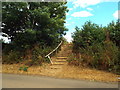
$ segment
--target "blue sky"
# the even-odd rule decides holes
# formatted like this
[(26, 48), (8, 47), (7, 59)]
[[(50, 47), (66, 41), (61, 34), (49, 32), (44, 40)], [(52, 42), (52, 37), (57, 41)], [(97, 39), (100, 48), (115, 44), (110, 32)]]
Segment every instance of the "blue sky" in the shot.
[(76, 25), (77, 26), (80, 28), (82, 27), (82, 24), (83, 26), (85, 22), (90, 20), (91, 21), (94, 23), (98, 24), (99, 25), (105, 26), (111, 22), (112, 21), (116, 21), (118, 18), (118, 1), (120, 0), (68, 0), (68, 2), (66, 6), (68, 7), (69, 11), (70, 12), (66, 13), (66, 21), (65, 25), (68, 29), (70, 31), (67, 31), (67, 35), (66, 33), (65, 38), (68, 39), (66, 40), (70, 42), (72, 40), (71, 36), (71, 32), (72, 33), (76, 30), (74, 29)]

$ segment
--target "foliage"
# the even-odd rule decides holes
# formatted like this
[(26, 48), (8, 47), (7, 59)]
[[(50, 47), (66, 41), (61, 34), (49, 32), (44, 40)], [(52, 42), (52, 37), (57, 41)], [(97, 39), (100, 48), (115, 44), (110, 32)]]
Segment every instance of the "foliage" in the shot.
[(18, 63), (24, 60), (23, 59), (21, 52), (15, 51), (11, 51), (7, 54), (9, 55), (7, 55), (3, 53), (3, 57), (2, 62), (5, 63), (11, 64), (14, 63)]
[(107, 26), (107, 30), (108, 29), (110, 34), (110, 38), (116, 45), (120, 47), (120, 21), (119, 20), (115, 23), (116, 22), (112, 22)]
[(23, 33), (18, 33), (16, 37), (13, 42), (12, 42), (15, 47), (16, 45), (15, 49), (20, 51), (22, 48), (22, 50), (31, 49), (32, 48), (35, 43), (36, 45), (36, 32), (32, 30), (27, 30)]
[(14, 37), (16, 33), (16, 31), (20, 31), (24, 29), (25, 29), (26, 22), (24, 21), (27, 21), (28, 17), (27, 19), (27, 3), (23, 2), (19, 3), (5, 2), (3, 2), (2, 5), (2, 26), (5, 27), (1, 30), (5, 33), (7, 34), (12, 38), (10, 39), (14, 38)]
[[(95, 68), (99, 69), (106, 70), (117, 73), (120, 73), (119, 71), (120, 67), (120, 54), (119, 40), (119, 34), (120, 30), (118, 30), (118, 23), (117, 21), (115, 25), (114, 22), (110, 23), (107, 27), (100, 27), (97, 25), (90, 22), (86, 22), (81, 29), (77, 27), (75, 28), (76, 30), (73, 34), (73, 49), (74, 55), (69, 59), (69, 63), (71, 63), (75, 65), (86, 65)], [(80, 64), (75, 64), (78, 63)], [(76, 57), (77, 59), (75, 59)], [(77, 60), (77, 62), (75, 61)]]
[(66, 17), (67, 7), (64, 5), (67, 3), (63, 2), (48, 2), (50, 3), (44, 2), (2, 2), (2, 28), (3, 26), (2, 32), (8, 34), (11, 40), (10, 44), (4, 45), (3, 54), (8, 58), (4, 60), (9, 62), (21, 60), (18, 54), (14, 52), (19, 52), (22, 58), (27, 59), (29, 59), (25, 57), (30, 56), (29, 60), (30, 59), (32, 59), (32, 63), (35, 64), (39, 64), (41, 65), (43, 61), (45, 61), (50, 62), (46, 59), (44, 59), (44, 56), (50, 52), (57, 44), (61, 41), (63, 36), (67, 30), (67, 29), (64, 25)]
[(26, 66), (22, 66), (24, 67), (20, 67), (19, 70), (21, 71), (22, 70), (27, 72), (28, 71), (28, 67)]
[[(64, 35), (67, 30), (64, 26), (66, 15), (65, 17), (65, 12), (67, 12), (67, 7), (64, 5), (67, 3), (61, 2), (58, 3), (54, 2), (49, 2), (51, 3), (43, 2), (3, 2), (2, 11), (3, 12), (2, 14), (3, 18), (2, 23), (3, 29), (2, 31), (10, 36), (12, 41), (18, 37), (19, 33), (21, 34), (21, 32), (24, 33), (26, 33), (26, 30), (30, 29), (31, 30), (36, 31), (36, 38), (35, 42), (40, 42), (44, 43), (48, 45), (56, 44), (59, 40), (62, 35)], [(22, 36), (24, 35), (23, 33)]]
[(42, 47), (39, 45), (35, 45), (33, 49), (32, 48), (31, 57), (30, 59), (32, 60), (30, 63), (30, 65), (42, 65), (43, 62), (48, 62), (49, 63), (50, 62), (49, 59), (45, 58), (45, 54), (46, 55), (53, 49), (50, 47)]
[(119, 56), (120, 58), (120, 56), (119, 52), (120, 54), (118, 47), (114, 44), (111, 42), (107, 43), (104, 43), (104, 45), (100, 44), (95, 44), (97, 45), (90, 46), (86, 49), (83, 48), (79, 49), (79, 54), (75, 54), (71, 56), (70, 56), (68, 60), (69, 64), (72, 64), (77, 66), (82, 65), (84, 65), (99, 69), (104, 70), (106, 70), (114, 72), (119, 72), (120, 66), (119, 67), (120, 63)]
[(72, 54), (72, 56), (71, 54), (67, 60), (69, 65), (71, 65), (80, 66), (81, 64), (81, 59), (77, 57), (75, 56), (77, 55)]
[(93, 45), (97, 43), (103, 43), (104, 39), (105, 41), (105, 36), (104, 32), (101, 27), (100, 27), (96, 24), (92, 23), (89, 21), (87, 22), (83, 25), (83, 26), (81, 30), (77, 27), (74, 29), (77, 31), (74, 32), (72, 37), (73, 37), (74, 48), (77, 49), (80, 47), (86, 48), (85, 47)]
[(38, 49), (37, 45), (32, 52), (32, 64), (41, 65), (43, 61), (43, 58), (40, 53), (41, 53), (41, 51), (39, 47)]

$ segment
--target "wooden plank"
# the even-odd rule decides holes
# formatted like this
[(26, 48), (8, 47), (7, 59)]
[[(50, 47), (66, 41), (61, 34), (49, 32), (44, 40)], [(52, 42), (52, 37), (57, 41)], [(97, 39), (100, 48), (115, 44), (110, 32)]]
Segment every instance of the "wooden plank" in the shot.
[(57, 60), (54, 62), (68, 62), (65, 60)]
[(51, 65), (64, 65), (66, 63), (54, 63)]
[(57, 59), (67, 59), (69, 57), (57, 57)]

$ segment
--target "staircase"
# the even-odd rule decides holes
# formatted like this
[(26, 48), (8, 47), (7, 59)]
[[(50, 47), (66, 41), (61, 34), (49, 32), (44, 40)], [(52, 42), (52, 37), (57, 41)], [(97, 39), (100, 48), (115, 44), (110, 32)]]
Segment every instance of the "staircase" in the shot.
[(62, 72), (60, 71), (62, 70), (64, 65), (67, 65), (67, 59), (69, 55), (70, 55), (72, 50), (71, 50), (70, 46), (72, 45), (70, 44), (65, 44), (61, 46), (61, 49), (55, 56), (51, 57), (53, 64), (47, 65), (44, 70), (46, 71), (44, 71), (46, 74), (47, 75), (53, 76), (60, 73), (58, 72)]
[(52, 57), (52, 60), (53, 64), (51, 65), (51, 69), (61, 69), (62, 67), (63, 66), (67, 64), (67, 59), (69, 54), (70, 56), (71, 50), (70, 48), (71, 44), (65, 44), (61, 46), (61, 49), (55, 57)]

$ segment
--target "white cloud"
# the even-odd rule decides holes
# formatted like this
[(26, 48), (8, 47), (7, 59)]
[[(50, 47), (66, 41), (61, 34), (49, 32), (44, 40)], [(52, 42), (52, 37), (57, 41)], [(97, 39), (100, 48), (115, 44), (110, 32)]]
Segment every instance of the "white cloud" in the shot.
[(113, 15), (114, 17), (114, 18), (118, 19), (119, 18), (120, 20), (120, 15), (117, 13), (120, 13), (120, 10), (116, 10), (118, 11), (115, 11)]
[(65, 26), (70, 26), (70, 24), (69, 23), (65, 23)]
[(91, 5), (95, 5), (102, 2), (119, 2), (119, 0), (66, 0), (72, 2), (74, 4), (74, 8), (78, 7), (82, 7), (83, 8), (87, 7)]
[(94, 9), (90, 8), (88, 8), (86, 9), (92, 11)]
[(81, 12), (76, 12), (71, 15), (71, 16), (76, 17), (87, 17), (92, 16), (94, 15), (89, 12), (85, 11), (79, 11)]
[(91, 0), (93, 1), (87, 0), (77, 0), (73, 2), (75, 8), (80, 6), (80, 7), (84, 8), (91, 5), (95, 5), (101, 2), (99, 1), (101, 0)]
[(68, 8), (69, 11), (74, 9), (72, 8)]

